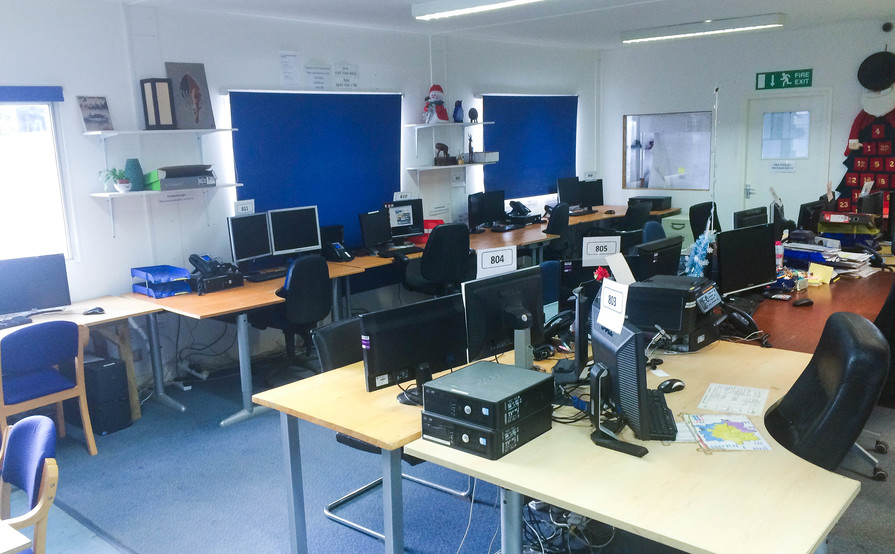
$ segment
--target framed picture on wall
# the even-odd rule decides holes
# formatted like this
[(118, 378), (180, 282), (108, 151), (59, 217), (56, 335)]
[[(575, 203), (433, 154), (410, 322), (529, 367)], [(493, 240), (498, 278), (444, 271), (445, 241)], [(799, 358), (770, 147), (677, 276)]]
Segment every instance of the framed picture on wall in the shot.
[(629, 189), (710, 190), (712, 115), (711, 111), (660, 114), (625, 115), (623, 125), (623, 187)]
[(81, 111), (85, 132), (102, 131), (109, 131), (114, 130), (106, 97), (92, 96), (77, 96), (78, 103)]
[(204, 66), (200, 63), (189, 63), (165, 62), (167, 76), (172, 82), (174, 89), (174, 108), (176, 121), (179, 129), (214, 129), (215, 125)]

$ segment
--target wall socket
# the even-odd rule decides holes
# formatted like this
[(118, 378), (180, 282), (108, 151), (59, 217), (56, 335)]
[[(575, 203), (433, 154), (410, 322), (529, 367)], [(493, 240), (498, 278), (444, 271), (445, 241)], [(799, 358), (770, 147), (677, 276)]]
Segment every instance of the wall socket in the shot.
[(242, 200), (234, 202), (235, 210), (235, 215), (239, 216), (242, 215), (252, 214), (255, 212), (253, 199), (246, 200)]

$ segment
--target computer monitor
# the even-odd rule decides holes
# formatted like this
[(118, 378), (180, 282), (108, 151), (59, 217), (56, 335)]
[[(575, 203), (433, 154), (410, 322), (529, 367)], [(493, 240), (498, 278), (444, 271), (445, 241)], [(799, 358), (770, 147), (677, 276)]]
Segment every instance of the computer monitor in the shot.
[(34, 313), (58, 310), (70, 305), (71, 302), (64, 255), (60, 253), (40, 256), (0, 260), (0, 314), (12, 314), (25, 312)]
[(827, 211), (827, 202), (823, 200), (816, 200), (816, 201), (805, 203), (800, 206), (798, 218), (798, 229), (813, 231), (816, 235), (818, 232), (818, 224), (821, 219), (823, 211)]
[(399, 395), (400, 401), (421, 404), (422, 384), (431, 379), (432, 374), (465, 364), (467, 342), (464, 310), (461, 294), (454, 294), (446, 296), (361, 315), (362, 341), (366, 388), (368, 392), (415, 379), (417, 387)]
[(285, 255), (321, 249), (317, 209), (317, 206), (298, 207), (272, 210), (267, 212), (272, 255)]
[(881, 220), (884, 211), (885, 193), (881, 191), (876, 191), (859, 197), (857, 203), (857, 212), (860, 213), (873, 214), (878, 216), (877, 224), (881, 224)]
[(468, 224), (471, 230), (475, 230), (480, 227), (490, 227), (495, 223), (501, 223), (506, 220), (505, 201), (505, 194), (503, 190), (490, 191), (475, 193), (468, 196)]
[(388, 213), (392, 241), (397, 245), (401, 244), (404, 238), (422, 235), (424, 234), (423, 207), (421, 199), (409, 199), (385, 203), (383, 207)]
[(677, 275), (679, 271), (683, 236), (671, 236), (636, 245), (632, 249), (631, 254), (626, 257), (636, 280), (643, 281), (657, 275)]
[(599, 307), (595, 303), (592, 309), (591, 320), (591, 341), (594, 364), (591, 373), (591, 402), (596, 404), (590, 409), (592, 421), (596, 427), (603, 429), (604, 426), (600, 419), (602, 405), (608, 403), (614, 411), (617, 417), (616, 425), (611, 428), (612, 433), (617, 434), (627, 424), (639, 440), (651, 440), (646, 377), (646, 360), (643, 335), (639, 329), (630, 323), (625, 322), (620, 333), (616, 333), (598, 324)]
[(514, 349), (516, 357), (514, 365), (527, 368), (532, 366), (531, 344), (540, 344), (543, 340), (543, 292), (540, 266), (535, 266), (491, 277), (462, 283), (463, 302), (465, 307), (468, 344), (468, 358), (470, 362), (489, 357)]
[(359, 222), (364, 248), (374, 253), (383, 245), (391, 241), (391, 237), (388, 212), (385, 210), (376, 210), (378, 211), (367, 212), (359, 214)]
[(733, 229), (751, 226), (765, 224), (769, 223), (767, 208), (762, 206), (734, 212), (733, 216)]
[(268, 256), (271, 254), (269, 230), (266, 212), (252, 214), (227, 218), (232, 260), (236, 264)]
[(776, 262), (774, 228), (773, 223), (720, 232), (717, 236), (717, 260), (718, 290), (724, 296), (776, 283)]
[(579, 181), (579, 205), (583, 208), (592, 213), (594, 206), (600, 206), (604, 204), (603, 191), (603, 185), (602, 178), (590, 181)]
[(575, 177), (559, 178), (557, 180), (557, 190), (560, 202), (566, 203), (571, 207), (580, 205), (581, 199), (581, 188), (579, 179), (576, 175)]

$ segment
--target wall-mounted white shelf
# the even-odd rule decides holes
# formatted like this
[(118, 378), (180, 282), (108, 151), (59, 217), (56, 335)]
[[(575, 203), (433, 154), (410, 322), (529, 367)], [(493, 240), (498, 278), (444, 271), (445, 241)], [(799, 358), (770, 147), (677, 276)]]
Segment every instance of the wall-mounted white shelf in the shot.
[(460, 168), (464, 168), (476, 166), (480, 166), (489, 165), (498, 162), (486, 162), (482, 163), (469, 163), (449, 165), (437, 166), (427, 166), (413, 167), (405, 168), (409, 171), (416, 172), (418, 173), (423, 171), (442, 170)]
[(415, 133), (414, 140), (416, 150), (414, 155), (418, 157), (418, 134), (421, 129), (432, 128), (464, 128), (482, 125), (489, 125), (495, 122), (473, 122), (475, 123), (467, 122), (448, 122), (446, 123), (437, 123), (415, 124), (407, 124), (406, 127), (413, 128)]
[(223, 132), (234, 132), (239, 129), (234, 128), (221, 128), (217, 129), (183, 129), (161, 130), (131, 130), (91, 131), (83, 133), (84, 136), (99, 138), (103, 154), (104, 164), (108, 170), (108, 159), (106, 145), (107, 140), (123, 136), (157, 136), (166, 135), (171, 136), (182, 135), (191, 135), (196, 137), (198, 150), (200, 159), (204, 159), (204, 153), (202, 147), (202, 137), (206, 135)]

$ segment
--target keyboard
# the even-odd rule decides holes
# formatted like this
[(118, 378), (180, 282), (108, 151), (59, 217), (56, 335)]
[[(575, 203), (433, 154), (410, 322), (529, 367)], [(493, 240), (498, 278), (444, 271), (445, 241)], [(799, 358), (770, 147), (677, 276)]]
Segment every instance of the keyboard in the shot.
[(251, 282), (262, 282), (274, 279), (285, 277), (287, 273), (287, 269), (279, 269), (275, 270), (271, 270), (252, 273), (248, 273), (244, 275), (245, 280)]
[(494, 225), (490, 228), (492, 232), (506, 232), (524, 228), (526, 226), (522, 224), (503, 224), (499, 225)]
[(647, 390), (648, 397), (650, 420), (649, 424), (651, 440), (666, 440), (670, 441), (676, 439), (677, 428), (672, 411), (668, 407), (665, 398), (665, 394), (657, 390)]
[(397, 256), (405, 256), (410, 254), (423, 252), (423, 248), (418, 246), (398, 246), (393, 248), (379, 250), (378, 256), (385, 258), (393, 258)]
[(0, 329), (4, 329), (24, 325), (32, 322), (31, 318), (27, 316), (15, 316), (8, 318), (4, 319), (0, 319)]

